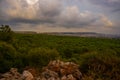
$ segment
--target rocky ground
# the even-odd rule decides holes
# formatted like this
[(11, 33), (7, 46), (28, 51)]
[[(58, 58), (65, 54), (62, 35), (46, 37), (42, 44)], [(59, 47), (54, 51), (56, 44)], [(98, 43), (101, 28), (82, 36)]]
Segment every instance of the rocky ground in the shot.
[(58, 60), (54, 60), (56, 61), (50, 61), (48, 65), (45, 67), (43, 69), (40, 75), (39, 76), (35, 74), (35, 71), (31, 69), (28, 69), (24, 70), (22, 74), (19, 73), (17, 69), (18, 68), (11, 68), (10, 71), (3, 74), (0, 74), (0, 80), (82, 80), (82, 75), (78, 68), (78, 65), (72, 62), (65, 62)]

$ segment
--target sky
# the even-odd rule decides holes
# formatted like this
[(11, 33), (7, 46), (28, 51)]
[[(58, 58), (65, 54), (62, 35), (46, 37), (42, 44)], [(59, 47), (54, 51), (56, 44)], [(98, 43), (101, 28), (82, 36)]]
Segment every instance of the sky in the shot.
[(109, 34), (119, 34), (120, 36), (120, 0), (0, 0), (0, 24), (10, 25), (13, 30), (20, 31), (27, 31), (46, 32), (93, 32)]

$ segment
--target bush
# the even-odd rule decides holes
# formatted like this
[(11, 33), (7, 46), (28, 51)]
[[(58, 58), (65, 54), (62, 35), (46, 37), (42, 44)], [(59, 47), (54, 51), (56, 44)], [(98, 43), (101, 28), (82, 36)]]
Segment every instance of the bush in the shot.
[(0, 42), (0, 72), (3, 72), (9, 70), (9, 68), (13, 67), (15, 58), (16, 56), (16, 51), (13, 46), (4, 42)]
[(116, 56), (116, 55), (108, 53), (102, 54), (104, 53), (98, 53), (94, 52), (96, 53), (91, 53), (83, 54), (81, 57), (81, 65), (80, 67), (83, 73), (88, 76), (92, 76), (92, 78), (94, 78), (96, 80), (96, 79), (109, 80), (119, 80), (120, 77), (117, 75), (120, 75), (120, 67), (119, 69), (120, 65), (120, 61), (119, 57)]
[(2, 25), (0, 28), (0, 39), (1, 41), (12, 42), (13, 40), (13, 33), (10, 27), (8, 26), (10, 25)]
[(28, 54), (27, 57), (29, 65), (29, 66), (33, 66), (40, 67), (47, 65), (50, 60), (54, 60), (58, 58), (59, 57), (59, 53), (54, 49), (44, 48), (34, 48), (36, 49), (31, 49)]

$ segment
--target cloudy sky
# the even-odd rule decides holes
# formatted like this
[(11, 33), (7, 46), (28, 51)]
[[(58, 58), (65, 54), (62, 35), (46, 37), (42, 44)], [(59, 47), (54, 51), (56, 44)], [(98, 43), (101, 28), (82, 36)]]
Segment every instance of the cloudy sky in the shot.
[(13, 30), (22, 30), (26, 31), (26, 30), (30, 31), (45, 32), (94, 32), (112, 34), (120, 34), (120, 0), (0, 0), (0, 24), (6, 24), (10, 25)]

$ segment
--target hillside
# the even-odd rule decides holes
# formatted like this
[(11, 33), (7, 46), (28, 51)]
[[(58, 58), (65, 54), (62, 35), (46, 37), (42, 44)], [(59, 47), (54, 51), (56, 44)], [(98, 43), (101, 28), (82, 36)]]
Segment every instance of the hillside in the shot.
[(79, 68), (83, 75), (85, 80), (101, 79), (102, 80), (119, 80), (120, 70), (119, 68), (120, 66), (120, 39), (95, 38), (89, 37), (62, 36), (53, 35), (41, 34), (25, 34), (15, 33), (13, 36), (13, 40), (12, 42), (8, 42), (0, 41), (0, 58), (0, 73), (8, 71), (11, 67), (15, 67), (20, 69), (20, 71), (24, 69), (26, 66), (33, 67), (40, 70), (50, 62), (48, 61), (59, 59), (65, 61), (71, 61), (79, 65)]

